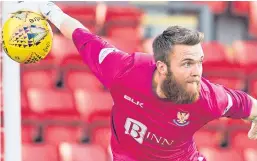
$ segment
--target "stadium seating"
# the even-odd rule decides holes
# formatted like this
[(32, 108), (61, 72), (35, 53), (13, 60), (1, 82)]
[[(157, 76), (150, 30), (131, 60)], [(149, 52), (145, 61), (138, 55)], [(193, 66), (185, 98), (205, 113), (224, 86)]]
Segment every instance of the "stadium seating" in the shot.
[(65, 38), (63, 35), (55, 34), (53, 38), (53, 44), (56, 44), (52, 47), (50, 55), (54, 58), (55, 64), (60, 65), (60, 64), (64, 58), (70, 55), (78, 54), (78, 52), (72, 40)]
[(257, 47), (257, 42), (255, 41), (234, 41), (232, 45), (232, 46), (234, 50), (234, 54), (236, 62), (237, 63), (244, 69), (247, 75), (252, 74), (257, 71), (256, 69), (257, 61), (257, 53), (256, 55)]
[(28, 102), (27, 97), (25, 92), (21, 92), (21, 109), (22, 119), (25, 120), (31, 120), (36, 121), (38, 117), (37, 114), (38, 113), (33, 112), (30, 108), (28, 104)]
[(250, 79), (249, 82), (249, 91), (248, 89), (249, 94), (253, 96), (255, 98), (257, 98), (257, 78), (252, 78), (254, 79)]
[(24, 124), (23, 122), (22, 127), (22, 142), (25, 143), (31, 143), (35, 141), (36, 141), (36, 139), (40, 136), (39, 131), (39, 127), (35, 124)]
[[(137, 26), (141, 23), (141, 19), (143, 15), (144, 14), (142, 10), (133, 6), (128, 5), (124, 6), (118, 6), (112, 5), (114, 6), (108, 6), (106, 16), (106, 22), (104, 22), (108, 25), (114, 26)], [(107, 35), (109, 35), (108, 33)]]
[(74, 71), (70, 70), (70, 71), (64, 74), (64, 82), (65, 86), (66, 86), (70, 89), (74, 91), (77, 89), (83, 89), (89, 91), (103, 91), (104, 87), (103, 86), (93, 73), (92, 73), (88, 71)]
[(55, 120), (66, 121), (75, 121), (78, 119), (79, 115), (77, 111), (76, 110), (73, 96), (71, 91), (65, 90), (56, 90), (50, 89), (44, 88), (46, 89), (35, 88), (31, 88), (27, 90), (28, 104), (31, 110), (36, 113), (40, 116), (40, 119), (50, 119), (51, 121)]
[(93, 135), (92, 134), (92, 139), (93, 143), (100, 145), (105, 149), (107, 150), (108, 146), (109, 146), (110, 142), (111, 133), (110, 126), (105, 126), (107, 127), (98, 127), (93, 129), (92, 133)]
[(110, 126), (110, 116), (106, 116), (101, 118), (99, 116), (98, 119), (97, 119), (93, 121), (91, 120), (92, 121), (89, 127), (90, 137), (90, 141), (94, 144), (100, 145), (106, 152), (108, 152), (108, 148), (110, 145), (111, 133)]
[(249, 5), (250, 3), (246, 1), (233, 1), (231, 4), (231, 12), (236, 15), (239, 16), (248, 16), (249, 10)]
[(87, 27), (92, 33), (96, 32), (96, 6), (94, 5), (78, 5), (71, 7), (70, 7), (66, 5), (65, 6), (61, 6), (62, 10), (69, 15), (80, 21), (83, 25), (87, 26)]
[[(43, 60), (34, 64), (21, 65), (21, 85), (22, 89), (21, 96), (23, 157), (23, 161), (103, 161), (107, 161), (107, 158), (111, 132), (110, 125), (110, 116), (113, 103), (110, 93), (104, 90), (103, 86), (96, 78), (84, 62), (71, 40), (65, 39), (51, 23), (54, 34), (53, 47), (50, 54)], [(233, 52), (231, 53), (227, 51), (227, 46), (217, 41), (206, 42), (202, 43), (205, 55), (204, 72), (204, 76), (212, 82), (220, 84), (233, 89), (246, 89), (248, 93), (257, 98), (257, 43), (254, 41), (240, 41), (233, 42), (230, 46)], [(102, 31), (97, 21), (97, 5), (87, 5), (83, 3), (70, 6), (68, 5), (61, 5), (61, 7), (66, 13), (79, 20), (93, 32), (102, 34), (103, 39), (109, 42), (119, 49), (123, 50), (129, 53), (136, 51), (143, 51), (152, 54), (152, 38), (146, 39), (142, 45), (143, 35), (141, 28), (143, 15), (145, 14), (141, 9), (130, 6), (119, 6), (113, 5), (108, 6)], [(252, 141), (247, 138), (247, 134), (250, 124), (241, 120), (219, 119), (208, 124), (194, 135), (197, 146), (209, 161), (256, 161), (257, 155), (257, 146), (256, 141)], [(234, 16), (239, 16), (247, 19), (248, 23), (248, 32), (252, 37), (256, 38), (257, 34), (256, 11), (256, 2), (246, 2), (236, 1), (234, 2), (191, 2), (197, 5), (208, 5), (215, 17), (221, 15), (226, 14), (229, 9)], [(229, 136), (227, 148), (219, 148), (223, 137), (227, 132)], [(0, 59), (0, 95), (2, 99), (2, 68), (2, 59)], [(62, 85), (57, 88), (55, 84), (61, 82)], [(4, 139), (1, 130), (1, 141)], [(4, 101), (0, 101), (1, 109)], [(3, 112), (1, 110), (1, 119), (2, 119)], [(1, 127), (4, 122), (1, 120)]]
[(54, 145), (44, 144), (30, 144), (24, 143), (22, 146), (22, 161), (36, 161), (34, 160), (41, 161), (58, 161), (58, 151), (57, 147), (53, 146)]
[(257, 157), (257, 150), (252, 148), (248, 148), (244, 150), (244, 160), (247, 161), (255, 161)]
[(105, 152), (104, 151), (100, 146), (93, 144), (75, 144), (67, 143), (63, 143), (59, 145), (60, 161), (86, 161), (84, 160), (91, 161), (107, 161), (107, 157)]
[(213, 41), (215, 42), (211, 42), (203, 43), (202, 45), (205, 56), (204, 61), (203, 68), (203, 75), (212, 82), (215, 83), (223, 85), (233, 89), (245, 89), (245, 71), (239, 67), (241, 67), (241, 66), (237, 64), (236, 64), (234, 59), (227, 51), (225, 46), (218, 42)]
[(243, 150), (249, 148), (257, 149), (257, 142), (254, 140), (252, 140), (248, 139), (247, 135), (248, 131), (250, 128), (250, 126), (248, 129), (242, 130), (236, 129), (232, 130), (230, 135), (231, 141), (231, 146), (235, 148), (236, 149)]
[(142, 16), (143, 16), (143, 12), (139, 9), (131, 6), (126, 6), (121, 7), (113, 6), (109, 6), (107, 9), (106, 16), (106, 20), (104, 28), (105, 28), (106, 36), (111, 39), (116, 47), (126, 52), (131, 53), (137, 51), (138, 47), (142, 38), (142, 34), (143, 34), (140, 29), (140, 25)]
[[(0, 99), (3, 100), (3, 91), (1, 87), (0, 90)], [(0, 111), (4, 110), (3, 109), (3, 101), (0, 101)]]
[(250, 3), (249, 10), (249, 24), (248, 31), (251, 36), (256, 37), (257, 35), (257, 2), (253, 1), (252, 2), (248, 2)]
[[(216, 128), (208, 128), (206, 129), (204, 128), (198, 131), (194, 134), (194, 139), (196, 143), (197, 147), (199, 147), (199, 148), (208, 146), (209, 147), (219, 147), (222, 142), (222, 141), (224, 134), (224, 130), (223, 130), (220, 128), (214, 127)], [(219, 125), (222, 126), (222, 124)]]
[(221, 42), (214, 41), (210, 41), (212, 42), (206, 42), (202, 43), (202, 47), (204, 52), (204, 64), (205, 62), (207, 66), (206, 68), (213, 66), (217, 68), (217, 67), (221, 66), (221, 68), (224, 67), (229, 67), (233, 64), (233, 60), (227, 51), (226, 46), (220, 43)]
[(81, 142), (82, 136), (83, 134), (82, 127), (78, 125), (60, 124), (47, 124), (49, 125), (45, 125), (43, 129), (43, 133), (42, 137), (44, 142), (53, 145), (57, 145), (62, 142), (77, 143)]
[(89, 70), (88, 66), (86, 64), (83, 60), (81, 56), (81, 55), (77, 54), (79, 53), (73, 53), (75, 54), (70, 54), (63, 58), (63, 59), (60, 65), (61, 67), (62, 72), (64, 73), (70, 70), (87, 71)]
[(21, 75), (21, 87), (25, 90), (29, 88), (50, 88), (54, 87), (57, 81), (57, 71), (52, 69), (53, 70), (36, 70), (26, 71), (25, 69)]
[(96, 113), (100, 114), (102, 110), (103, 111), (108, 111), (106, 112), (110, 114), (110, 113), (113, 103), (112, 98), (109, 92), (108, 92), (88, 91), (80, 89), (74, 92), (74, 95), (76, 103), (76, 107), (80, 114), (82, 119), (86, 121), (89, 121), (90, 116)]
[(211, 1), (207, 2), (201, 1), (195, 1), (192, 3), (198, 4), (207, 5), (214, 14), (221, 14), (225, 12), (226, 12), (226, 11), (228, 7), (228, 2), (222, 1)]
[(200, 150), (201, 153), (206, 157), (208, 161), (238, 161), (242, 161), (244, 157), (243, 154), (236, 150), (232, 148), (220, 148), (206, 147), (202, 147)]

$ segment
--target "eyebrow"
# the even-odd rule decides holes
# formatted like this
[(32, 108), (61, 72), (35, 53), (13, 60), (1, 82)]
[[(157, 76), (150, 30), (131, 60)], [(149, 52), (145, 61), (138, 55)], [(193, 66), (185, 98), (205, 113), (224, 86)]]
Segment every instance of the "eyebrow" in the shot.
[[(186, 58), (182, 60), (182, 62), (187, 61), (197, 61), (195, 60), (190, 58)], [(201, 61), (204, 57), (205, 56), (201, 56), (200, 60), (201, 58)]]

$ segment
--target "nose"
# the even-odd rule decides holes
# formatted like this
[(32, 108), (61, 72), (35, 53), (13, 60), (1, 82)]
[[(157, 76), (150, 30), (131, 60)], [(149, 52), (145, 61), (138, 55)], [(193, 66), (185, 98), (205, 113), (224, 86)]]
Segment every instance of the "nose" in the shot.
[(196, 63), (192, 69), (191, 74), (191, 76), (196, 77), (201, 77), (202, 73), (202, 64), (200, 64)]

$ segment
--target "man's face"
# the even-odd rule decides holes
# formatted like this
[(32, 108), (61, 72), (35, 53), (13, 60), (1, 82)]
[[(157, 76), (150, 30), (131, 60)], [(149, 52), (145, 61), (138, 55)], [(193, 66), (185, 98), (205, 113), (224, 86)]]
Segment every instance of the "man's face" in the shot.
[(167, 74), (165, 79), (162, 85), (162, 90), (165, 94), (171, 101), (179, 104), (190, 103), (194, 102), (199, 99), (200, 91), (200, 82), (202, 74), (202, 63), (204, 54), (203, 53), (201, 45), (199, 44), (193, 46), (185, 45), (175, 45), (171, 54), (170, 53), (169, 65), (167, 69)]

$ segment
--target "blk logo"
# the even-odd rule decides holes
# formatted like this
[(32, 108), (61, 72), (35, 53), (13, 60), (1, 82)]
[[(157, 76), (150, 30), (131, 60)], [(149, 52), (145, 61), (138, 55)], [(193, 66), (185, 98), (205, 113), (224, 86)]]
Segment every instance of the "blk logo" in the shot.
[(141, 107), (142, 109), (143, 107), (143, 103), (140, 102), (135, 100), (129, 96), (125, 95), (124, 94), (124, 99), (125, 99), (134, 104)]

